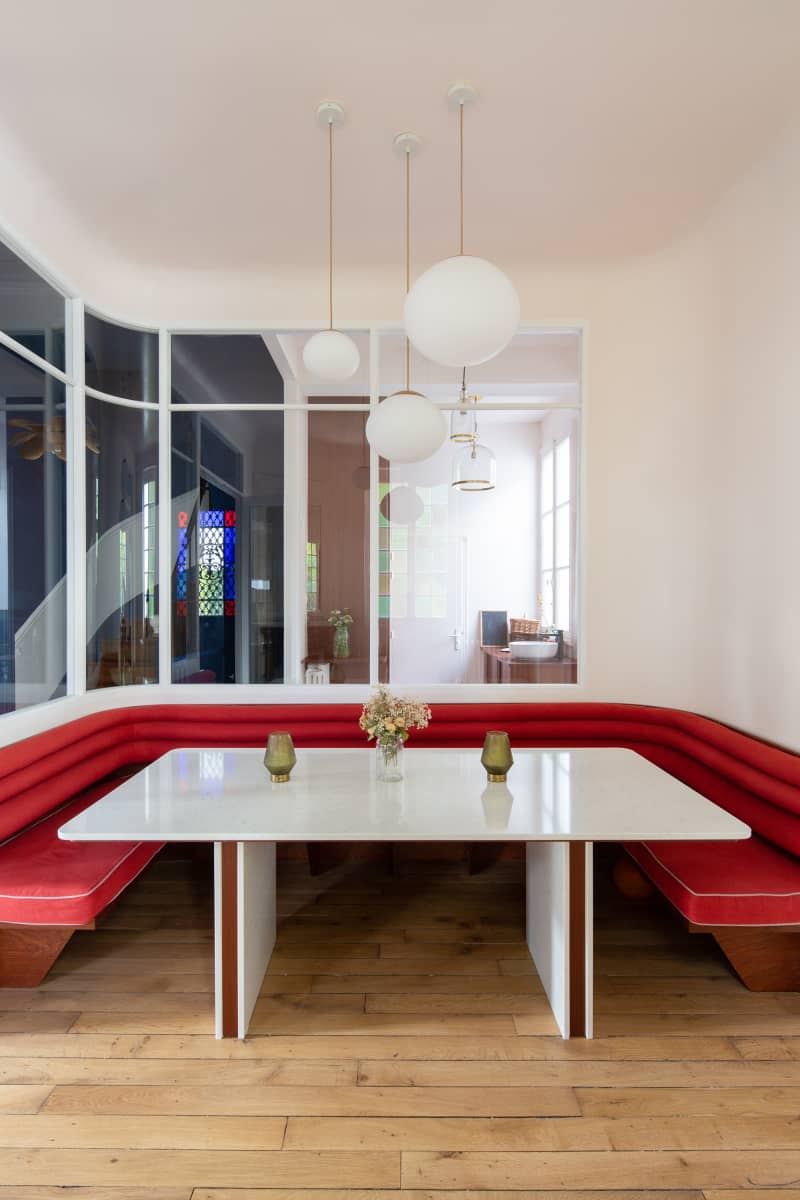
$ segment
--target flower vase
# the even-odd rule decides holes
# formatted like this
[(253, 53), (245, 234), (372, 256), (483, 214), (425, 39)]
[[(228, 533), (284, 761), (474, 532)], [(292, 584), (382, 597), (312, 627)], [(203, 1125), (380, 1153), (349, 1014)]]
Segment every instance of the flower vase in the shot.
[(350, 654), (349, 629), (348, 625), (344, 624), (335, 626), (333, 645), (333, 657), (339, 659), (349, 658)]
[(389, 782), (400, 781), (403, 777), (403, 764), (402, 760), (403, 748), (403, 742), (394, 740), (385, 742), (376, 741), (376, 755), (377, 777), (378, 781)]

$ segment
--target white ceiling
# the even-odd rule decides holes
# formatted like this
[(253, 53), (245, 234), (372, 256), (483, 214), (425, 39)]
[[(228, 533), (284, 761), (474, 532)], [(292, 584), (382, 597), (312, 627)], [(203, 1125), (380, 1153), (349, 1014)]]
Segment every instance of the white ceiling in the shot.
[(0, 126), (51, 189), (52, 203), (64, 207), (94, 242), (140, 267), (269, 273), (270, 267), (316, 267), (325, 259), (325, 139), (314, 123), (314, 109), (326, 97), (342, 102), (349, 120), (337, 136), (337, 261), (343, 268), (401, 261), (401, 165), (390, 149), (394, 134), (411, 128), (426, 141), (414, 167), (415, 263), (421, 266), (456, 249), (456, 124), (443, 99), (448, 84), (466, 77), (480, 90), (479, 102), (467, 115), (466, 249), (502, 262), (612, 258), (654, 249), (693, 224), (797, 113), (800, 70), (800, 2), (794, 0), (356, 0), (13, 0), (3, 0), (0, 54)]

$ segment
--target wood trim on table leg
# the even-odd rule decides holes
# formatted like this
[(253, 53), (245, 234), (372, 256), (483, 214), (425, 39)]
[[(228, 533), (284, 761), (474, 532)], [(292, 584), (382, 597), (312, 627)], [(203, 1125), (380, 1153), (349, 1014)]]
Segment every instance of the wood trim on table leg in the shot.
[(586, 941), (587, 936), (586, 919), (586, 864), (587, 850), (585, 842), (569, 842), (569, 1028), (571, 1037), (587, 1037), (586, 986), (587, 982)]
[(586, 958), (585, 954), (586, 934), (586, 848), (584, 842), (569, 842), (569, 994), (570, 1037), (586, 1037)]
[(223, 842), (220, 849), (220, 923), (219, 927), (221, 988), (220, 993), (221, 1015), (221, 1037), (236, 1037), (238, 1030), (238, 881), (237, 842)]

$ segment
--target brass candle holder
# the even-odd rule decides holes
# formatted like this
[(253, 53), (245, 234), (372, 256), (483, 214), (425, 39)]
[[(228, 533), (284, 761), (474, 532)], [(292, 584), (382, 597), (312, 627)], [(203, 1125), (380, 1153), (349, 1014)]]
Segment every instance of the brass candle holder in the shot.
[(269, 734), (264, 760), (265, 767), (270, 772), (272, 783), (284, 783), (289, 781), (291, 771), (296, 763), (297, 759), (291, 735), (284, 731), (277, 731)]
[(502, 783), (506, 781), (507, 774), (513, 764), (513, 758), (508, 734), (503, 731), (488, 731), (485, 736), (481, 760), (482, 765), (486, 768), (489, 783)]

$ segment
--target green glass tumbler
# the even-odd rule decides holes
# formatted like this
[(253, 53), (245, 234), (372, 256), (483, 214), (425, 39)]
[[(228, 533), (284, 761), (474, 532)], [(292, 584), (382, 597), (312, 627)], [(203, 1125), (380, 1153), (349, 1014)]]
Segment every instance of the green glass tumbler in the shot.
[(283, 783), (289, 780), (291, 771), (297, 760), (291, 735), (286, 731), (270, 732), (264, 759), (264, 764), (269, 771), (273, 783)]
[(482, 765), (486, 768), (489, 783), (502, 783), (506, 781), (507, 774), (513, 763), (513, 758), (510, 747), (509, 735), (503, 731), (488, 731), (485, 736), (481, 760)]

